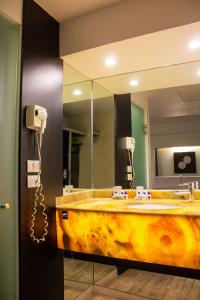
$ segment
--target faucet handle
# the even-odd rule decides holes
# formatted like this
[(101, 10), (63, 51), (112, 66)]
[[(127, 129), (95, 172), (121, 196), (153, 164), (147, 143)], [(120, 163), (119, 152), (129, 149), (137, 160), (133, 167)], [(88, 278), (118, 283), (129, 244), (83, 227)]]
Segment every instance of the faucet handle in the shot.
[(187, 186), (188, 190), (192, 190), (196, 189), (196, 187), (195, 182), (185, 182), (187, 183), (179, 184), (180, 188), (181, 187)]
[(177, 186), (183, 187), (186, 186), (189, 187), (191, 184), (191, 182), (185, 182), (187, 183), (182, 183)]
[(180, 184), (179, 185), (180, 187), (187, 186), (188, 188), (197, 189), (198, 189), (199, 184), (198, 181), (191, 181), (193, 182), (188, 182)]

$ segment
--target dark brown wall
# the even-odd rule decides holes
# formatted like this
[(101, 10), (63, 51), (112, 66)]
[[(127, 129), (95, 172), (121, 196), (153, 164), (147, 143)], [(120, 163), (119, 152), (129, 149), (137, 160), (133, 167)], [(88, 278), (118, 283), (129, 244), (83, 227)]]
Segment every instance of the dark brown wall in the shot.
[[(63, 300), (64, 296), (63, 263), (63, 254), (56, 249), (55, 197), (62, 194), (62, 64), (59, 58), (59, 24), (32, 0), (24, 0), (23, 25), (22, 48), (22, 76), (21, 99), (21, 116), (20, 139), (20, 172), (19, 176), (20, 180), (20, 193), (19, 197), (20, 209), (20, 236), (19, 240), (20, 262), (20, 300)], [(34, 189), (27, 189), (26, 182), (26, 160), (37, 158), (34, 134), (31, 130), (25, 128), (25, 108), (27, 104), (36, 104), (47, 108), (48, 114), (47, 129), (45, 130), (42, 153), (43, 157), (42, 166), (43, 171), (42, 176), (42, 181), (44, 186), (45, 198), (48, 209), (49, 234), (45, 242), (38, 245), (30, 239), (30, 229), (31, 215), (33, 211)], [(38, 229), (42, 228), (43, 222), (41, 215), (38, 215), (37, 221)]]
[(121, 186), (124, 188), (130, 188), (129, 182), (127, 181), (126, 174), (126, 166), (129, 165), (128, 156), (127, 152), (124, 148), (124, 142), (123, 138), (126, 137), (131, 137), (132, 135), (131, 124), (131, 101), (130, 94), (124, 94), (122, 95), (115, 95), (115, 150), (115, 185)]

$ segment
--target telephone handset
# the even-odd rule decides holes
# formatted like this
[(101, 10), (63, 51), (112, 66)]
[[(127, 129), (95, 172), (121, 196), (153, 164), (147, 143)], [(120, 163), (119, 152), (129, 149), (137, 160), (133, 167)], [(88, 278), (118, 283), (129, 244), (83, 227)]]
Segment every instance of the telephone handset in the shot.
[[(43, 242), (46, 240), (46, 236), (48, 233), (48, 219), (46, 211), (47, 209), (45, 202), (45, 198), (43, 192), (43, 186), (41, 181), (40, 178), (42, 171), (42, 156), (41, 152), (42, 146), (42, 137), (44, 133), (44, 131), (46, 127), (46, 123), (48, 115), (46, 109), (37, 105), (28, 105), (26, 108), (26, 127), (30, 129), (35, 131), (35, 135), (37, 147), (38, 157), (39, 161), (38, 170), (36, 177), (35, 185), (36, 187), (35, 193), (34, 206), (32, 216), (30, 231), (31, 231), (30, 236), (32, 240), (38, 243)], [(36, 215), (38, 210), (38, 206), (41, 206), (42, 210), (42, 214), (44, 218), (44, 224), (43, 233), (40, 237), (36, 237), (35, 233), (35, 229)]]

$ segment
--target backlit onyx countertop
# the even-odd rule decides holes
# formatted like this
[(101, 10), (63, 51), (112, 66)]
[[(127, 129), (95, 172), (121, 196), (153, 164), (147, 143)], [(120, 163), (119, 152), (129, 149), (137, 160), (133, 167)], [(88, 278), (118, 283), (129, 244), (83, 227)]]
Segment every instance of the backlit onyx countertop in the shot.
[(73, 193), (63, 197), (58, 197), (57, 202), (56, 216), (57, 234), (57, 244), (59, 249), (66, 249), (69, 251), (77, 252), (142, 262), (172, 266), (196, 269), (200, 270), (200, 196), (200, 191), (195, 192), (195, 201), (191, 203), (187, 198), (188, 194), (181, 197), (174, 191), (151, 191), (153, 200), (135, 200), (135, 190), (128, 191), (129, 200), (112, 200), (112, 190), (89, 190), (87, 191)]
[[(72, 210), (91, 211), (112, 212), (125, 213), (144, 214), (175, 215), (196, 216), (200, 216), (200, 200), (196, 200), (192, 202), (186, 199), (180, 199), (180, 196), (173, 196), (176, 194), (172, 191), (153, 191), (152, 195), (156, 198), (149, 200), (134, 200), (135, 192), (136, 191), (132, 191), (132, 198), (125, 200), (112, 199), (112, 197), (105, 197), (109, 195), (108, 191), (103, 192), (95, 190), (89, 190), (87, 191), (71, 194), (58, 198), (63, 201), (58, 201), (56, 208), (59, 210)], [(199, 191), (195, 194), (199, 196)], [(155, 197), (159, 194), (159, 198)], [(171, 196), (177, 197), (176, 199)]]

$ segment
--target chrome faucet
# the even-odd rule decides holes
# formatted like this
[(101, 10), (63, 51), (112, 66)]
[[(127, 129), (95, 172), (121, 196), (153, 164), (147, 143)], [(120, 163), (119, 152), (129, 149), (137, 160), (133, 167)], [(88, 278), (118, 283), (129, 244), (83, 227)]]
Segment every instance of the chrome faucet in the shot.
[(192, 181), (194, 182), (190, 182), (179, 184), (180, 187), (186, 186), (188, 187), (188, 191), (186, 192), (178, 192), (179, 196), (181, 194), (189, 193), (189, 199), (192, 203), (195, 199), (195, 190), (198, 189), (198, 181)]
[(123, 191), (121, 186), (116, 186), (113, 188), (113, 192), (112, 197), (114, 199), (126, 199), (128, 198), (128, 194), (127, 191)]

